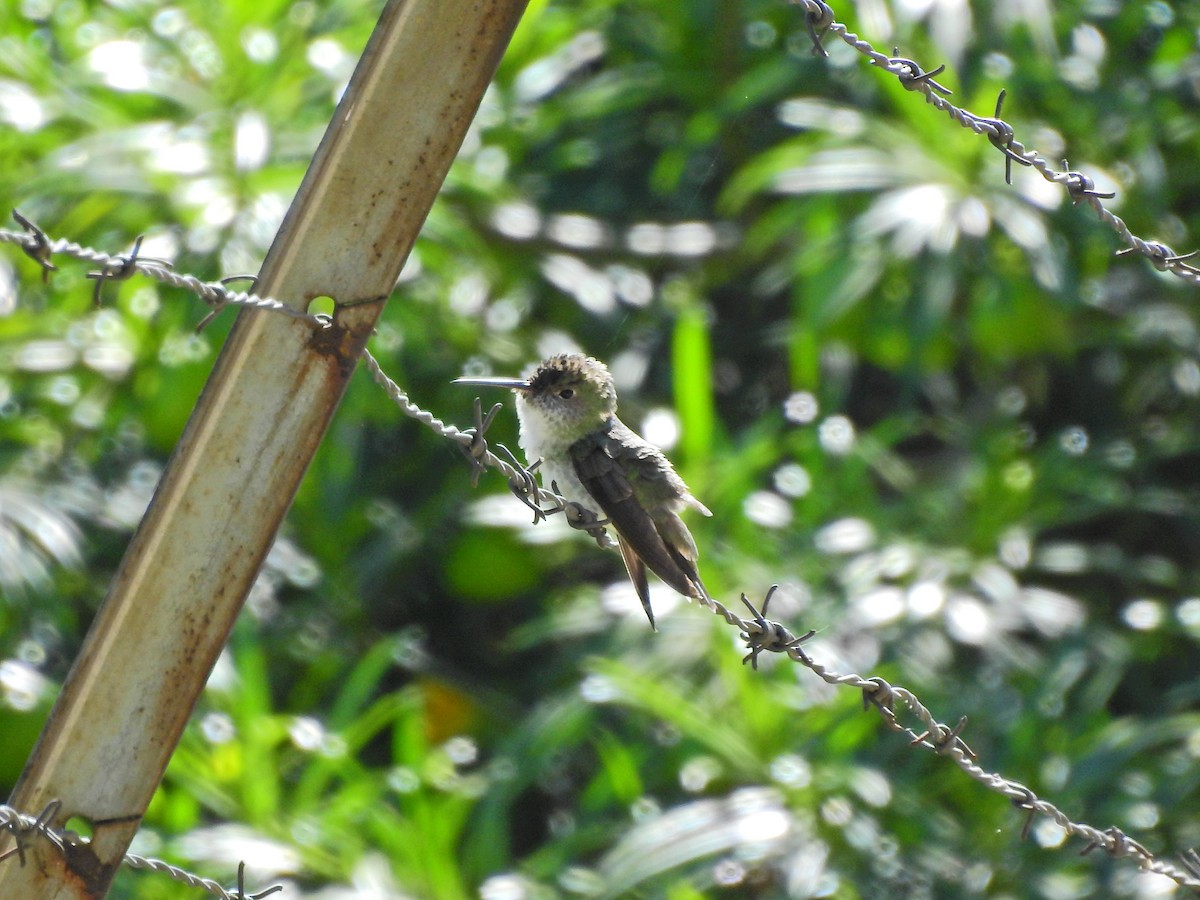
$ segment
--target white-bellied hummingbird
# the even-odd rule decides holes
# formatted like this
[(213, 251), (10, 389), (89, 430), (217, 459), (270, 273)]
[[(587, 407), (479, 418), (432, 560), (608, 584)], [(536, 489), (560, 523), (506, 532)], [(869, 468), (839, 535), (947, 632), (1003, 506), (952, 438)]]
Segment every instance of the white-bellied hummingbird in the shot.
[(699, 599), (708, 598), (697, 568), (697, 546), (678, 513), (688, 506), (709, 517), (712, 513), (693, 495), (662, 452), (627, 427), (616, 415), (617, 401), (613, 378), (603, 362), (577, 354), (561, 354), (545, 360), (530, 378), (459, 378), (456, 384), (509, 388), (515, 392), (520, 431), (519, 442), (531, 467), (540, 458), (543, 485), (555, 484), (562, 496), (602, 512), (617, 532), (619, 546), (628, 572), (651, 624), (655, 628), (646, 573), (647, 567), (683, 596)]

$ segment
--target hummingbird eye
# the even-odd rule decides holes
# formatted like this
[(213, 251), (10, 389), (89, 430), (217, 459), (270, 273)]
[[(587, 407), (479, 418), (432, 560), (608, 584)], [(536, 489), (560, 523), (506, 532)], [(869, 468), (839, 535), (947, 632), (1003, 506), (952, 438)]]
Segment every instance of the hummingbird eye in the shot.
[(559, 397), (563, 399), (571, 399), (574, 395), (574, 390), (570, 388), (565, 388), (559, 391)]

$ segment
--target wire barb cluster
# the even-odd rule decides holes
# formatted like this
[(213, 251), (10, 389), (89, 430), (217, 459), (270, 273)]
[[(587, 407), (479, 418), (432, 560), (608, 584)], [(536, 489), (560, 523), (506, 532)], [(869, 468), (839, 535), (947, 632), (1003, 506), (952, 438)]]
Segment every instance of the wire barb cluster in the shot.
[(802, 644), (815, 636), (816, 630), (810, 630), (799, 638), (780, 623), (767, 619), (766, 615), (769, 603), (779, 585), (773, 585), (764, 598), (761, 612), (751, 603), (745, 594), (741, 594), (741, 600), (750, 611), (753, 617), (740, 632), (740, 636), (747, 644), (749, 651), (742, 661), (744, 665), (748, 661), (754, 670), (758, 670), (758, 657), (764, 651), (787, 653), (794, 650), (800, 655), (807, 658), (806, 654), (800, 648)]
[(902, 85), (908, 90), (922, 90), (918, 85), (927, 84), (929, 88), (944, 96), (951, 96), (953, 92), (933, 79), (947, 68), (943, 64), (928, 72), (923, 71), (919, 64), (914, 60), (899, 56), (899, 47), (894, 47), (893, 56), (888, 60), (889, 70), (900, 69), (896, 74)]
[(822, 0), (787, 0), (791, 4), (803, 8), (804, 22), (812, 42), (814, 55), (828, 57), (821, 40), (828, 34), (833, 34), (873, 64), (895, 76), (906, 89), (922, 93), (929, 104), (946, 113), (963, 127), (985, 136), (1005, 157), (1006, 182), (1011, 183), (1012, 163), (1036, 169), (1046, 180), (1064, 187), (1075, 204), (1085, 203), (1091, 207), (1101, 222), (1115, 232), (1126, 246), (1117, 255), (1135, 253), (1146, 257), (1156, 269), (1173, 274), (1195, 285), (1200, 285), (1200, 268), (1187, 263), (1196, 253), (1179, 254), (1163, 243), (1146, 240), (1132, 233), (1124, 220), (1106, 208), (1101, 201), (1112, 198), (1116, 194), (1097, 192), (1092, 179), (1082, 173), (1056, 169), (1051, 162), (1016, 139), (1013, 126), (1001, 118), (1001, 109), (1007, 92), (1001, 90), (993, 116), (981, 116), (955, 106), (946, 99), (951, 92), (931, 78), (945, 70), (942, 65), (927, 73), (915, 61), (898, 55), (898, 48), (889, 56), (877, 50), (837, 20), (831, 7)]
[(14, 218), (22, 227), (25, 231), (25, 236), (15, 235), (16, 241), (23, 251), (36, 263), (41, 267), (43, 284), (48, 283), (50, 273), (57, 270), (57, 266), (50, 259), (53, 252), (52, 243), (44, 231), (21, 214), (18, 210), (14, 209), (12, 213)]
[(105, 281), (120, 281), (127, 280), (137, 273), (139, 260), (144, 264), (152, 264), (167, 269), (171, 268), (172, 263), (159, 258), (138, 256), (145, 235), (138, 235), (134, 241), (132, 249), (128, 255), (119, 255), (104, 261), (100, 269), (86, 274), (86, 278), (96, 280), (93, 295), (93, 304), (98, 309), (102, 304), (102, 289)]
[(1014, 127), (1000, 117), (1007, 90), (1003, 88), (999, 93), (996, 103), (994, 117), (985, 117), (973, 116), (976, 124), (987, 127), (983, 132), (994, 146), (1005, 155), (1005, 180), (1008, 185), (1012, 184), (1012, 165), (1014, 161), (1023, 166), (1032, 166), (1031, 161), (1014, 151), (1015, 133)]
[(830, 6), (820, 0), (814, 0), (806, 4), (805, 21), (808, 32), (813, 45), (812, 52), (814, 56), (825, 57), (829, 55), (822, 44), (822, 39), (836, 19)]
[[(85, 841), (70, 831), (58, 831), (50, 825), (61, 809), (62, 801), (54, 799), (35, 817), (24, 814), (10, 806), (0, 804), (0, 831), (8, 831), (13, 837), (14, 847), (0, 856), (1, 863), (15, 856), (23, 868), (27, 862), (26, 853), (35, 840), (44, 840), (65, 856), (70, 847), (87, 845)], [(245, 862), (239, 863), (236, 890), (226, 889), (217, 882), (200, 876), (161, 860), (126, 852), (122, 861), (127, 867), (158, 872), (188, 886), (202, 889), (222, 900), (259, 900), (283, 890), (283, 885), (276, 884), (254, 893), (247, 893), (245, 887)]]

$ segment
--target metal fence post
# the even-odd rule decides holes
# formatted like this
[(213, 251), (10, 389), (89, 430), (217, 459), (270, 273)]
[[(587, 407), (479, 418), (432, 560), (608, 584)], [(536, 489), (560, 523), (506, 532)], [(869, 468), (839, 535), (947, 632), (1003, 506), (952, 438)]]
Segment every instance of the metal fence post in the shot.
[(19, 809), (36, 812), (54, 798), (63, 801), (52, 827), (78, 816), (92, 825), (92, 842), (64, 855), (42, 840), (25, 849), (26, 865), (0, 865), (0, 898), (103, 898), (317, 446), (500, 59), (528, 0), (391, 0), (378, 24), (262, 268), (256, 292), (304, 309), (314, 296), (332, 296), (339, 304), (333, 327), (315, 332), (302, 322), (252, 310), (241, 313), (188, 424), (9, 803)]

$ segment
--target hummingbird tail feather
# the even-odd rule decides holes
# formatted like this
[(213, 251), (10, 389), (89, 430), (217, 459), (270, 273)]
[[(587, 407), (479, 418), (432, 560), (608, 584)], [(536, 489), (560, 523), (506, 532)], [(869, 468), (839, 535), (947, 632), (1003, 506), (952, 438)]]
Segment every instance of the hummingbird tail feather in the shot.
[(627, 571), (649, 620), (652, 630), (657, 630), (649, 595), (649, 588), (645, 565), (642, 559), (632, 548), (628, 542), (618, 537), (618, 543)]

